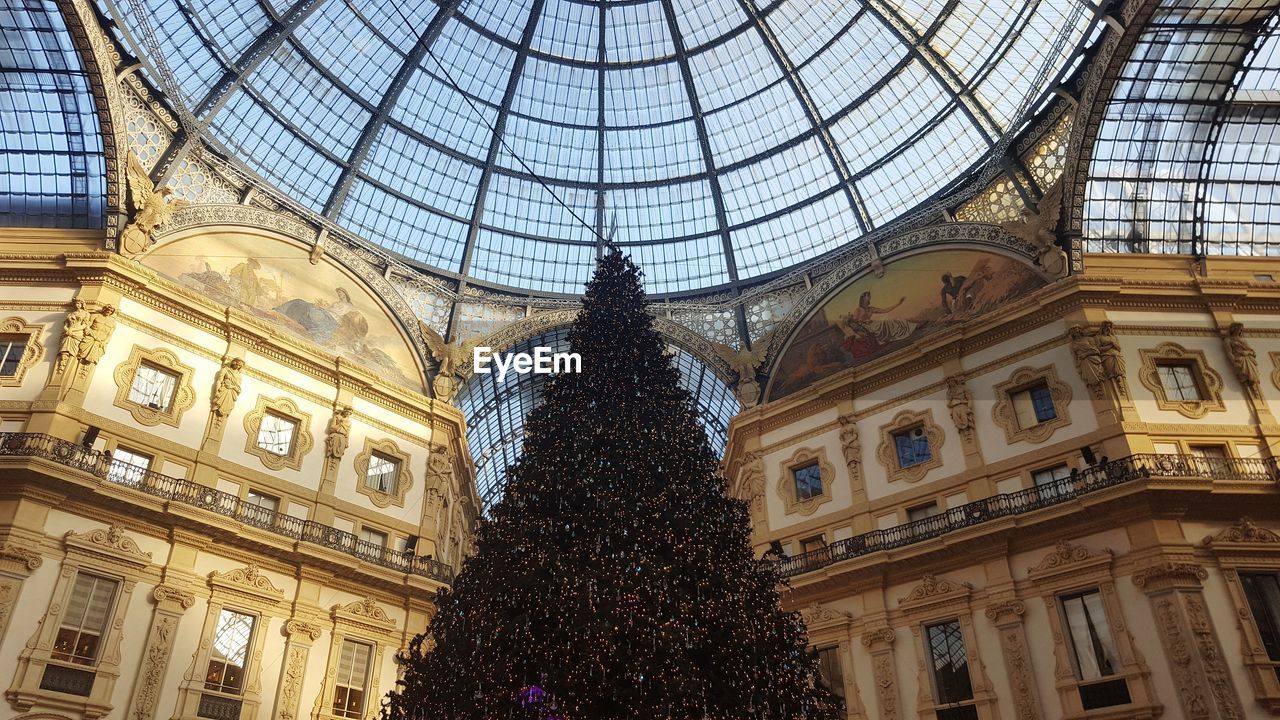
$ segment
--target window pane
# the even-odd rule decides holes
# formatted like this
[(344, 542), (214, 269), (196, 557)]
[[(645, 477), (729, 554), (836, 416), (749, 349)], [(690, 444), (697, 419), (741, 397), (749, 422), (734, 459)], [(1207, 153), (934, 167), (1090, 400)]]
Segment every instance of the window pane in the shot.
[(255, 623), (253, 616), (223, 608), (219, 616), (211, 642), (212, 647), (205, 688), (221, 692), (238, 694), (241, 690), (247, 663), (247, 655)]
[(1172, 401), (1198, 401), (1202, 399), (1191, 365), (1181, 363), (1174, 364), (1163, 364), (1156, 366), (1167, 400)]
[(249, 490), (245, 501), (249, 505), (273, 512), (278, 512), (280, 500), (276, 497), (253, 490)]
[(1265, 574), (1241, 573), (1240, 577), (1254, 621), (1270, 660), (1280, 662), (1280, 578), (1274, 574)]
[(806, 500), (822, 495), (822, 483), (819, 464), (815, 463), (792, 470), (795, 484), (797, 500)]
[(936, 503), (931, 503), (907, 509), (908, 521), (914, 521), (924, 519), (938, 515), (940, 511)]
[(972, 700), (973, 694), (967, 664), (967, 658), (964, 641), (959, 623), (954, 621), (926, 627), (934, 681), (936, 688), (937, 704), (942, 705)]
[(171, 406), (175, 391), (177, 378), (172, 374), (148, 364), (141, 364), (135, 373), (130, 391), (127, 398), (129, 402), (161, 410), (168, 410)]
[(108, 480), (119, 484), (136, 485), (141, 482), (149, 468), (151, 457), (132, 452), (118, 447), (112, 455), (112, 462), (108, 469)]
[(118, 586), (118, 581), (84, 573), (79, 573), (72, 589), (72, 596), (63, 615), (60, 628), (56, 637), (52, 657), (56, 659), (84, 664), (92, 664), (96, 661), (102, 637), (106, 630)]
[(1095, 591), (1062, 598), (1063, 613), (1066, 619), (1079, 680), (1086, 681), (1114, 675), (1116, 653), (1100, 595)]
[(370, 645), (350, 640), (344, 640), (340, 654), (335, 683), (335, 693), (333, 707), (334, 713), (340, 717), (355, 718), (361, 717), (364, 707), (364, 699), (372, 650)]
[(297, 423), (291, 419), (280, 416), (267, 411), (263, 416), (260, 425), (257, 441), (258, 446), (274, 454), (285, 456), (290, 454)]
[(927, 461), (932, 459), (927, 437), (922, 427), (894, 434), (894, 440), (901, 468), (907, 468)]
[(16, 375), (22, 357), (25, 352), (26, 346), (25, 339), (11, 339), (0, 339), (0, 376), (11, 377)]
[(842, 668), (840, 662), (838, 647), (829, 647), (818, 650), (819, 672), (822, 681), (831, 692), (842, 700), (845, 696)]
[(1056, 411), (1054, 407), (1052, 397), (1048, 387), (1045, 385), (1041, 385), (1034, 388), (1030, 391), (1030, 396), (1034, 409), (1034, 413), (1037, 423), (1045, 422), (1056, 418)]
[(374, 452), (370, 457), (366, 482), (367, 486), (381, 493), (396, 494), (397, 477), (399, 466), (399, 462), (393, 458)]

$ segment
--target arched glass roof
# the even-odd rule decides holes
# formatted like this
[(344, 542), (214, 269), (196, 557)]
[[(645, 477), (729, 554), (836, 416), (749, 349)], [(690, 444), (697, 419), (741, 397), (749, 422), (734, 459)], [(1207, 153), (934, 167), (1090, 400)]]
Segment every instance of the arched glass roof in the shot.
[(151, 24), (186, 105), (213, 143), (316, 213), (415, 262), (474, 281), (537, 293), (578, 293), (591, 270), (598, 234), (612, 234), (645, 268), (650, 293), (684, 292), (747, 282), (796, 265), (885, 224), (947, 187), (1012, 132), (1070, 59), (1094, 18), (1095, 0), (408, 0), (361, 2), (354, 0), (99, 0), (137, 52), (136, 36)]
[(53, 0), (0, 0), (0, 225), (71, 228), (101, 228), (105, 222), (105, 173), (102, 137), (87, 76), (58, 7)]
[[(457, 403), (468, 420), (467, 442), (475, 463), (477, 491), (485, 508), (500, 499), (507, 467), (519, 458), (522, 446), (524, 422), (529, 412), (541, 402), (547, 375), (510, 373), (500, 382), (496, 373), (473, 376), (459, 394)], [(682, 387), (690, 393), (698, 410), (713, 450), (720, 455), (726, 446), (728, 422), (741, 409), (732, 392), (702, 361), (683, 349), (671, 345), (674, 362), (680, 373)], [(569, 351), (568, 328), (560, 328), (523, 342), (512, 348), (511, 352), (531, 352), (534, 347), (548, 347), (554, 352)]]

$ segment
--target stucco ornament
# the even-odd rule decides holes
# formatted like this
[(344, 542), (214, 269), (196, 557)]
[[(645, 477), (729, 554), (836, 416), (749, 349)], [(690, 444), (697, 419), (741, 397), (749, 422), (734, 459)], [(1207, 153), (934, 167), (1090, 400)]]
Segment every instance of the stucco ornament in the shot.
[(999, 225), (1009, 234), (1027, 243), (1036, 249), (1038, 262), (1047, 275), (1053, 278), (1065, 277), (1069, 268), (1068, 258), (1066, 254), (1056, 243), (1055, 229), (1059, 223), (1062, 207), (1063, 189), (1060, 179), (1048, 189), (1034, 208), (1024, 207), (1020, 220), (1003, 222)]
[(1249, 395), (1260, 398), (1260, 387), (1259, 374), (1256, 353), (1249, 345), (1243, 336), (1243, 325), (1238, 322), (1232, 322), (1223, 334), (1224, 348), (1238, 379)]
[(761, 396), (761, 388), (756, 377), (760, 367), (766, 360), (773, 333), (771, 331), (755, 341), (752, 348), (744, 347), (735, 349), (725, 344), (717, 342), (711, 343), (716, 353), (736, 375), (738, 380), (735, 390), (736, 397), (745, 409), (758, 404)]
[(332, 461), (339, 461), (343, 456), (348, 448), (351, 423), (352, 408), (345, 406), (337, 406), (328, 424), (326, 431), (325, 452), (328, 459)]
[(174, 213), (190, 205), (186, 200), (170, 198), (174, 191), (166, 186), (157, 188), (135, 153), (129, 151), (127, 170), (129, 201), (132, 208), (131, 220), (120, 233), (120, 252), (129, 257), (134, 257), (146, 251), (154, 241), (152, 236), (157, 228), (172, 219)]
[(102, 358), (105, 353), (107, 344), (116, 326), (116, 321), (115, 317), (116, 309), (113, 305), (105, 304), (92, 317), (81, 341), (78, 346), (78, 358), (82, 372), (94, 365)]
[(60, 343), (56, 361), (56, 372), (60, 373), (66, 370), (71, 359), (79, 356), (79, 349), (84, 339), (86, 331), (93, 317), (87, 309), (84, 300), (77, 298), (74, 302), (74, 308), (66, 317), (63, 324), (63, 335)]
[(481, 337), (462, 342), (447, 342), (445, 338), (425, 323), (419, 321), (420, 334), (439, 366), (432, 387), (436, 397), (447, 402), (451, 401), (458, 386), (457, 378), (461, 377), (461, 369), (470, 362), (473, 349), (484, 341)]
[(244, 367), (244, 361), (239, 357), (226, 360), (216, 376), (211, 401), (211, 408), (215, 421), (219, 423), (230, 415), (242, 388), (241, 373)]

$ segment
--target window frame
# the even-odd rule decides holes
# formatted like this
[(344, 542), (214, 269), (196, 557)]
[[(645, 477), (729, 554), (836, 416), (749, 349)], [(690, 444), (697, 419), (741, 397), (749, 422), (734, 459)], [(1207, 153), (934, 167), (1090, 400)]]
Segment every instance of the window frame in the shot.
[[(167, 412), (171, 409), (176, 399), (178, 383), (181, 379), (180, 375), (154, 363), (143, 360), (134, 372), (129, 392), (126, 398), (128, 401), (162, 413)], [(164, 381), (159, 388), (163, 393), (158, 397), (163, 400), (163, 404), (148, 403), (133, 396), (140, 395), (145, 399), (145, 392), (139, 390), (139, 381), (147, 370), (162, 377)]]
[(23, 384), (30, 369), (45, 358), (45, 348), (40, 339), (45, 329), (44, 325), (29, 324), (25, 319), (13, 315), (0, 321), (0, 338), (9, 338), (15, 341), (21, 339), (25, 344), (24, 350), (17, 363), (14, 373), (10, 375), (0, 375), (0, 387), (19, 387)]
[[(1153, 395), (1160, 410), (1176, 412), (1188, 418), (1199, 419), (1211, 412), (1220, 412), (1226, 409), (1222, 398), (1223, 382), (1222, 376), (1210, 365), (1203, 350), (1186, 348), (1174, 342), (1164, 342), (1153, 348), (1144, 348), (1139, 351), (1142, 361), (1139, 377), (1140, 381)], [(1170, 398), (1166, 391), (1159, 368), (1171, 364), (1185, 365), (1189, 367), (1202, 397), (1197, 400), (1185, 400)]]
[[(264, 411), (259, 427), (255, 443), (258, 448), (270, 454), (282, 457), (287, 457), (292, 454), (297, 439), (300, 423), (297, 419), (272, 410)], [(285, 427), (289, 430), (285, 442), (286, 446), (283, 452), (276, 449), (281, 443), (277, 440), (264, 439), (264, 435), (271, 433), (279, 435)]]
[[(211, 635), (209, 656), (205, 664), (206, 670), (202, 686), (204, 692), (212, 692), (218, 695), (239, 698), (244, 696), (246, 689), (246, 680), (250, 672), (256, 636), (259, 632), (261, 618), (258, 613), (247, 611), (235, 606), (221, 606), (217, 614)], [(236, 615), (250, 620), (249, 631), (243, 645), (244, 661), (241, 667), (238, 684), (234, 689), (229, 689), (224, 679), (219, 681), (217, 687), (210, 687), (213, 663), (218, 662), (212, 655), (216, 650), (215, 645), (219, 629), (224, 615)], [(229, 664), (222, 661), (224, 674)]]
[[(891, 421), (880, 427), (880, 442), (877, 448), (876, 458), (885, 469), (890, 482), (901, 481), (914, 483), (924, 478), (929, 471), (943, 465), (942, 452), (947, 434), (934, 421), (931, 408), (920, 412), (908, 410), (904, 410), (895, 415)], [(901, 466), (896, 435), (914, 430), (919, 429), (930, 453), (930, 457), (905, 467)]]
[[(406, 498), (413, 485), (413, 476), (409, 469), (412, 457), (390, 438), (378, 439), (366, 437), (363, 449), (354, 459), (356, 492), (367, 497), (376, 508), (404, 507)], [(392, 492), (384, 492), (371, 485), (369, 472), (374, 459), (382, 457), (395, 462), (395, 485)]]
[[(65, 653), (65, 657), (59, 657), (58, 640), (67, 628), (67, 614), (70, 609), (70, 601), (61, 614), (55, 636), (55, 640), (51, 654), (51, 660), (74, 666), (76, 665), (96, 669), (102, 658), (102, 649), (109, 637), (112, 629), (110, 623), (123, 588), (123, 578), (111, 576), (100, 572), (87, 571), (78, 567), (71, 583), (71, 594), (68, 598), (74, 597), (75, 590), (81, 578), (92, 578), (96, 586), (96, 582), (107, 582), (113, 585), (110, 596), (102, 612), (103, 624), (97, 636), (92, 657), (79, 657), (73, 652)], [(84, 617), (76, 630), (76, 645), (78, 645), (80, 636), (84, 635)], [(89, 609), (88, 602), (85, 609), (86, 616)], [(88, 599), (92, 601), (92, 591)]]
[(1272, 714), (1280, 714), (1280, 662), (1270, 659), (1240, 575), (1245, 574), (1272, 574), (1280, 576), (1280, 533), (1257, 525), (1243, 516), (1235, 523), (1205, 538), (1201, 545), (1209, 551), (1225, 582), (1230, 600), (1240, 620), (1236, 624), (1239, 635), (1244, 670), (1252, 687), (1255, 701)]
[[(790, 469), (795, 488), (796, 497), (799, 502), (805, 502), (821, 496), (825, 485), (821, 472), (821, 467), (816, 459), (808, 463)], [(801, 473), (806, 473), (811, 470), (817, 477), (806, 477), (803, 481), (805, 486), (802, 486)], [(816, 488), (813, 484), (816, 479)]]
[[(156, 460), (156, 456), (135, 450), (125, 446), (116, 445), (111, 452), (111, 461), (108, 465), (106, 478), (112, 483), (129, 487), (138, 487), (144, 483)], [(133, 458), (144, 458), (146, 461), (145, 466), (130, 462), (120, 455), (126, 455)], [(123, 469), (117, 475), (117, 467), (123, 468), (125, 465), (136, 470), (136, 480), (129, 481), (131, 472)]]
[[(246, 414), (244, 421), (246, 436), (245, 452), (259, 459), (263, 465), (273, 470), (301, 470), (303, 459), (315, 444), (311, 431), (312, 417), (307, 413), (303, 412), (295, 401), (287, 397), (270, 398), (259, 394), (253, 410)], [(281, 455), (259, 445), (259, 441), (263, 423), (268, 414), (290, 421), (294, 423), (294, 432), (288, 454)]]
[[(1011, 444), (1017, 442), (1040, 443), (1046, 441), (1059, 429), (1071, 423), (1069, 408), (1073, 396), (1072, 387), (1060, 379), (1053, 365), (1036, 368), (1027, 366), (1015, 370), (1008, 379), (994, 387), (995, 402), (992, 408), (992, 419), (1004, 431), (1007, 442)], [(1018, 417), (1015, 398), (1018, 393), (1029, 391), (1042, 384), (1046, 387), (1053, 405), (1055, 417), (1029, 426), (1024, 426)]]
[[(374, 657), (376, 650), (376, 643), (350, 637), (343, 637), (338, 653), (339, 663), (335, 670), (333, 701), (329, 710), (335, 717), (346, 718), (357, 720), (363, 717), (369, 701), (369, 687), (371, 683)], [(345, 689), (347, 693), (346, 699), (350, 700), (350, 691), (355, 687), (343, 683), (341, 677), (341, 660), (342, 654), (348, 644), (361, 647), (366, 652), (364, 676), (359, 689), (361, 696), (359, 709), (354, 711), (339, 709), (338, 694)]]
[[(806, 516), (814, 514), (819, 507), (833, 499), (833, 488), (837, 476), (835, 466), (828, 460), (825, 447), (805, 447), (796, 448), (790, 457), (782, 461), (777, 467), (778, 478), (775, 488), (778, 496), (782, 499), (784, 514), (788, 515), (795, 514)], [(799, 496), (795, 471), (815, 465), (818, 467), (818, 479), (821, 491), (804, 499)]]
[[(147, 426), (166, 425), (179, 428), (184, 413), (194, 406), (196, 396), (192, 383), (194, 369), (180, 361), (175, 352), (162, 348), (149, 348), (133, 345), (127, 360), (115, 368), (113, 375), (117, 390), (113, 404), (129, 413), (137, 423)], [(137, 401), (132, 397), (139, 374), (146, 367), (174, 378), (172, 395), (166, 407), (157, 407)]]

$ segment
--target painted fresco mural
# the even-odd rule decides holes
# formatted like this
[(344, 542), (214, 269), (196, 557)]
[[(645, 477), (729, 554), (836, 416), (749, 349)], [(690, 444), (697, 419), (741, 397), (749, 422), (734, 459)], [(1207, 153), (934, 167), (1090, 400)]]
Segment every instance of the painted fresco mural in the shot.
[(358, 281), (324, 258), (313, 266), (305, 249), (285, 242), (261, 236), (228, 233), (184, 238), (158, 246), (145, 257), (144, 263), (209, 297), (261, 320), (398, 383), (421, 391), (423, 384), (410, 347), (379, 302)]
[(883, 277), (867, 274), (836, 293), (804, 323), (777, 364), (769, 394), (770, 400), (786, 396), (830, 375), (883, 356), (929, 334), (960, 323), (1044, 285), (1046, 281), (1027, 263), (996, 253), (977, 250), (934, 250), (887, 263)]

